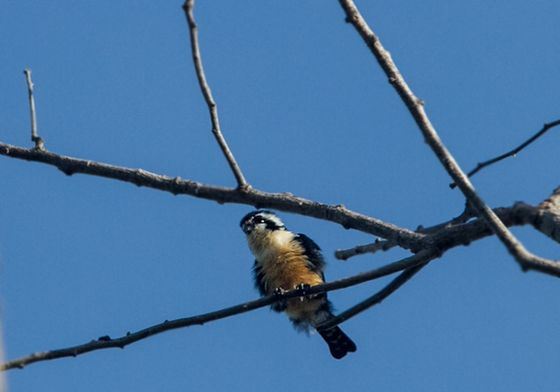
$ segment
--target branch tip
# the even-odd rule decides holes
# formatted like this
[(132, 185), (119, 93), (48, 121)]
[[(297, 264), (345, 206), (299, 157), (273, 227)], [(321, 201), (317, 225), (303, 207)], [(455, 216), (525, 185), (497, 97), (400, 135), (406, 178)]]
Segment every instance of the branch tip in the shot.
[(34, 149), (41, 151), (45, 151), (45, 145), (43, 140), (38, 134), (37, 124), (36, 109), (35, 101), (34, 96), (34, 84), (32, 80), (32, 73), (31, 69), (27, 68), (23, 71), (25, 76), (27, 85), (29, 106), (30, 113), (31, 133), (31, 140), (35, 145)]
[[(515, 148), (487, 161), (477, 163), (474, 169), (473, 169), (467, 173), (467, 177), (472, 177), (480, 171), (488, 167), (505, 159), (510, 157), (514, 157), (528, 146), (544, 135), (549, 130), (559, 125), (560, 125), (560, 119), (543, 124), (543, 127), (532, 136), (528, 139)], [(458, 185), (454, 182), (448, 184), (452, 190)]]

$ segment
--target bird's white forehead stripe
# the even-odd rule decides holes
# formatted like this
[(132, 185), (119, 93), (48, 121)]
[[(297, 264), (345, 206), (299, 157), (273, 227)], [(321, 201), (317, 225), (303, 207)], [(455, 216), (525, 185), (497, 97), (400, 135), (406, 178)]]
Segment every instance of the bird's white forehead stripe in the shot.
[(280, 219), (279, 217), (273, 214), (267, 213), (262, 213), (258, 215), (262, 216), (265, 219), (273, 222), (278, 226), (284, 226), (284, 224)]

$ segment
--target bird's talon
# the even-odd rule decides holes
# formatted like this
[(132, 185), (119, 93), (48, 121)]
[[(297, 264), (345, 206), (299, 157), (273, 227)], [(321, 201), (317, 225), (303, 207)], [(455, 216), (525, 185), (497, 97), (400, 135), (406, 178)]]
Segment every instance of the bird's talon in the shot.
[(301, 290), (303, 295), (300, 297), (299, 298), (302, 303), (304, 300), (308, 300), (313, 298), (316, 295), (306, 295), (307, 289), (308, 291), (311, 287), (311, 285), (305, 283), (301, 283), (294, 288), (297, 290)]
[(273, 294), (276, 296), (280, 296), (284, 295), (287, 291), (281, 287), (278, 287), (274, 289)]
[[(287, 300), (285, 299), (281, 299), (271, 306), (277, 311), (283, 311), (286, 309), (287, 305)], [(284, 294), (288, 291), (280, 287), (278, 287), (273, 290), (273, 295), (277, 297), (280, 297), (284, 295)]]

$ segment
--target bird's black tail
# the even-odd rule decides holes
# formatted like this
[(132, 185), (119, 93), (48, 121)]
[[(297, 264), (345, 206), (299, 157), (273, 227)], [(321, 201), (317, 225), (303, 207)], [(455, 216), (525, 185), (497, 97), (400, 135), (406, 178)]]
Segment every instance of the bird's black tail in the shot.
[(355, 352), (357, 348), (354, 342), (337, 326), (324, 330), (319, 330), (318, 332), (328, 345), (331, 354), (334, 358), (339, 359), (343, 358), (347, 353), (351, 352)]

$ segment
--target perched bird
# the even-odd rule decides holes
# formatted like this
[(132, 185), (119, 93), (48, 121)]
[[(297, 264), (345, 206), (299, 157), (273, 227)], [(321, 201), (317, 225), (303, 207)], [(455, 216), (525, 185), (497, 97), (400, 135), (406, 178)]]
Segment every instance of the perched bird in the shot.
[[(261, 295), (281, 294), (286, 291), (296, 289), (303, 289), (324, 283), (324, 276), (323, 272), (325, 264), (320, 248), (316, 243), (304, 234), (297, 234), (287, 230), (284, 224), (273, 212), (265, 210), (256, 210), (243, 217), (240, 223), (241, 228), (246, 235), (249, 247), (256, 259), (253, 268), (255, 284)], [(297, 330), (308, 331), (323, 322), (333, 317), (331, 304), (327, 299), (326, 293), (296, 298), (291, 298), (284, 301), (274, 303), (271, 307), (278, 312), (285, 311)], [(317, 330), (326, 342), (333, 357), (339, 359), (343, 357), (348, 353), (356, 351), (356, 344), (336, 325), (328, 330)]]

